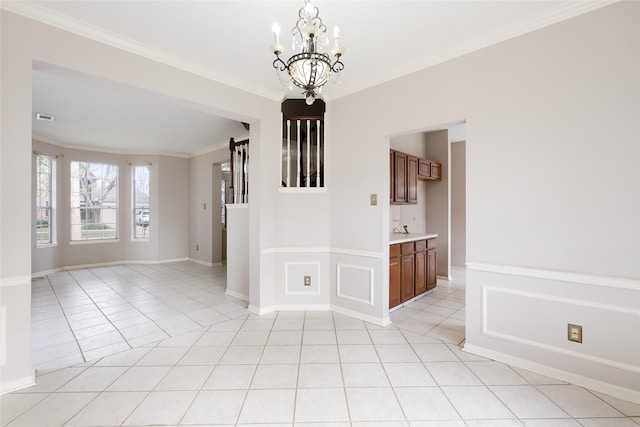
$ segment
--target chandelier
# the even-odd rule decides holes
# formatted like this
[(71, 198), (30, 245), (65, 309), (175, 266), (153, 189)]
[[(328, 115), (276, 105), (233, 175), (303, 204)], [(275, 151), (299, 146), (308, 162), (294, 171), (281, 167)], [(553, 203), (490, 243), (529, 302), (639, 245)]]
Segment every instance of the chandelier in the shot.
[(335, 82), (339, 81), (339, 73), (345, 68), (340, 59), (346, 50), (339, 43), (339, 30), (336, 26), (333, 33), (335, 44), (330, 51), (332, 56), (336, 58), (332, 64), (330, 55), (322, 51), (329, 45), (329, 39), (326, 33), (327, 29), (319, 15), (319, 9), (308, 0), (304, 4), (299, 10), (298, 14), (299, 18), (292, 30), (293, 40), (292, 47), (293, 51), (300, 50), (300, 53), (296, 53), (285, 62), (279, 56), (284, 53), (284, 47), (279, 41), (280, 29), (278, 24), (273, 24), (274, 42), (271, 48), (276, 57), (272, 64), (281, 83), (293, 90), (294, 86), (301, 89), (307, 104), (311, 105), (321, 92), (324, 85), (329, 81)]

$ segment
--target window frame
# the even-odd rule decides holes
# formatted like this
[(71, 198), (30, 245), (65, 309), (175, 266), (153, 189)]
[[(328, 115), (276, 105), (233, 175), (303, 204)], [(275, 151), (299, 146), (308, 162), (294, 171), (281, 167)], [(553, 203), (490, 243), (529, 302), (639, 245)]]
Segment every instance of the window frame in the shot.
[[(119, 165), (115, 163), (110, 163), (75, 160), (69, 163), (70, 191), (70, 198), (69, 202), (70, 210), (70, 231), (69, 238), (70, 244), (112, 243), (119, 242), (120, 225), (119, 220), (120, 203), (119, 184), (120, 174)], [(115, 194), (112, 201), (115, 207), (82, 207), (80, 197), (81, 193), (80, 184), (78, 184), (78, 191), (74, 192), (74, 178), (78, 179), (83, 177), (74, 174), (74, 164), (80, 165), (84, 164), (85, 175), (92, 169), (91, 165), (99, 167), (103, 171), (115, 170), (115, 178), (113, 178), (114, 183), (111, 189), (115, 189)], [(114, 237), (105, 237), (104, 228), (105, 223), (102, 221), (101, 237), (89, 237), (89, 229), (83, 227), (89, 224), (86, 217), (91, 209), (96, 216), (96, 211), (99, 211), (99, 216), (103, 218), (105, 212), (111, 212), (114, 221), (107, 223), (114, 226)], [(104, 173), (100, 176), (94, 176), (96, 184), (104, 185), (105, 176)], [(79, 225), (79, 238), (74, 238), (75, 230)], [(80, 223), (74, 223), (74, 219), (76, 212), (79, 217)], [(74, 206), (75, 194), (78, 194), (78, 206)], [(87, 185), (93, 185), (86, 175), (87, 181)], [(84, 209), (85, 220), (81, 218)], [(101, 204), (106, 201), (102, 199)], [(111, 167), (115, 169), (108, 169)]]
[[(131, 240), (139, 242), (148, 241), (150, 240), (151, 212), (151, 164), (131, 164), (131, 214), (132, 221), (131, 234)], [(137, 211), (139, 210), (136, 194), (136, 183), (138, 182), (136, 179), (136, 172), (137, 168), (147, 168), (147, 175), (148, 199), (146, 203), (146, 207), (141, 206), (140, 209), (147, 209), (147, 223), (146, 228), (143, 224), (143, 230), (145, 230), (143, 236), (137, 237), (137, 230), (138, 224)], [(144, 222), (144, 215), (143, 217), (142, 216)]]
[[(34, 217), (35, 221), (35, 244), (36, 248), (43, 248), (57, 245), (57, 239), (56, 214), (56, 184), (55, 186), (57, 162), (55, 157), (45, 155), (40, 153), (36, 153), (35, 183), (35, 213)], [(45, 175), (40, 171), (41, 159), (47, 159), (49, 164), (48, 181), (48, 185), (45, 191), (48, 191), (48, 206), (41, 206), (39, 203), (42, 199), (41, 175)], [(48, 212), (44, 215), (48, 218), (48, 240), (39, 240), (40, 227), (39, 226), (39, 214), (42, 208)]]

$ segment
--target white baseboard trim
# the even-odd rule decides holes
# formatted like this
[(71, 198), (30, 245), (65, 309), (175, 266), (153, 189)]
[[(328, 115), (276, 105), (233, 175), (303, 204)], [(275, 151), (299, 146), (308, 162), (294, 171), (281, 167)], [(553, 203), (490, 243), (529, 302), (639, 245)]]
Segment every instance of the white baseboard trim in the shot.
[(605, 276), (540, 269), (503, 265), (490, 264), (469, 262), (466, 269), (471, 270), (535, 278), (585, 284), (608, 287), (612, 287), (635, 290), (640, 290), (640, 279)]
[(259, 308), (249, 304), (248, 311), (257, 315), (263, 315), (278, 311), (286, 312), (287, 311), (332, 311), (359, 319), (380, 326), (387, 326), (392, 323), (389, 317), (381, 319), (338, 306), (330, 304), (294, 304), (290, 305), (275, 305)]
[(0, 395), (3, 395), (9, 393), (29, 387), (36, 385), (35, 377), (36, 379), (35, 371), (32, 371), (31, 375), (6, 383), (0, 383)]
[(189, 261), (193, 261), (189, 258), (176, 258), (178, 259), (155, 260), (126, 260), (98, 263), (86, 264), (82, 265), (66, 266), (48, 270), (32, 273), (31, 278), (39, 277), (64, 271), (81, 269), (103, 267), (118, 265), (146, 265), (170, 263)]
[(232, 297), (237, 298), (244, 301), (249, 302), (249, 296), (235, 291), (231, 290), (227, 288), (225, 292), (225, 294)]
[(543, 375), (558, 379), (592, 390), (600, 392), (628, 401), (634, 402), (640, 404), (640, 391), (626, 388), (555, 368), (535, 362), (467, 343), (464, 344), (463, 351), (467, 352), (498, 361)]
[(213, 263), (200, 260), (193, 258), (189, 258), (189, 261), (193, 262), (197, 264), (209, 267), (213, 267), (214, 264)]
[(362, 320), (366, 322), (375, 324), (382, 327), (390, 325), (392, 323), (390, 317), (388, 317), (381, 319), (361, 313), (335, 305), (331, 305), (331, 310), (335, 312)]

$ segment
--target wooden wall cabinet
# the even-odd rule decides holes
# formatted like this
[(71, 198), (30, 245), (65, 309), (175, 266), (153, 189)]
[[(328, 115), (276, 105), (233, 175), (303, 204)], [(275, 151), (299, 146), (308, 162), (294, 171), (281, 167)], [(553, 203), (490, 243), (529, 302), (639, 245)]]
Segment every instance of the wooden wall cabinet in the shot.
[(441, 163), (420, 158), (418, 161), (418, 179), (425, 180), (441, 180), (441, 171), (442, 167)]
[(417, 178), (418, 158), (395, 150), (391, 150), (390, 155), (390, 200), (391, 204), (417, 204)]
[(436, 238), (391, 245), (390, 250), (389, 273), (389, 308), (392, 308), (436, 287)]

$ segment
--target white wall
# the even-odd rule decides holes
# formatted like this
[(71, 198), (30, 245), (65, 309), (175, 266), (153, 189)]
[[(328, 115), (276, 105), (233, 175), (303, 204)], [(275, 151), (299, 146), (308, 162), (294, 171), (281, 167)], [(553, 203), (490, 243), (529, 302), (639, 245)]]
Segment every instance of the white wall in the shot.
[[(620, 2), (338, 100), (329, 104), (331, 143), (342, 148), (330, 156), (331, 178), (340, 182), (331, 192), (331, 245), (369, 253), (383, 252), (374, 264), (385, 272), (374, 280), (384, 299), (388, 297), (387, 232), (389, 223), (388, 192), (388, 155), (388, 136), (466, 119), (467, 157), (467, 258), (468, 263), (466, 349), (565, 378), (630, 399), (639, 400), (640, 328), (638, 302), (640, 291), (640, 189), (639, 26), (640, 3)], [(583, 324), (588, 341), (581, 345), (566, 341), (567, 323)], [(368, 308), (362, 303), (362, 310), (385, 318), (384, 304)], [(368, 206), (368, 193), (379, 193), (380, 207)], [(626, 339), (612, 341), (613, 331)], [(365, 160), (356, 162), (364, 153), (370, 153)], [(352, 263), (364, 264), (364, 256)]]
[(428, 202), (426, 208), (427, 230), (438, 234), (437, 242), (436, 263), (437, 275), (445, 279), (450, 278), (450, 238), (451, 230), (450, 226), (451, 214), (450, 160), (450, 144), (447, 130), (425, 132), (426, 158), (441, 164), (441, 180), (432, 182), (426, 188), (426, 197)]
[(451, 266), (461, 267), (465, 267), (466, 263), (466, 166), (465, 157), (466, 145), (465, 141), (458, 141), (451, 144), (451, 159), (450, 163), (451, 179), (451, 239), (450, 243), (451, 251)]

